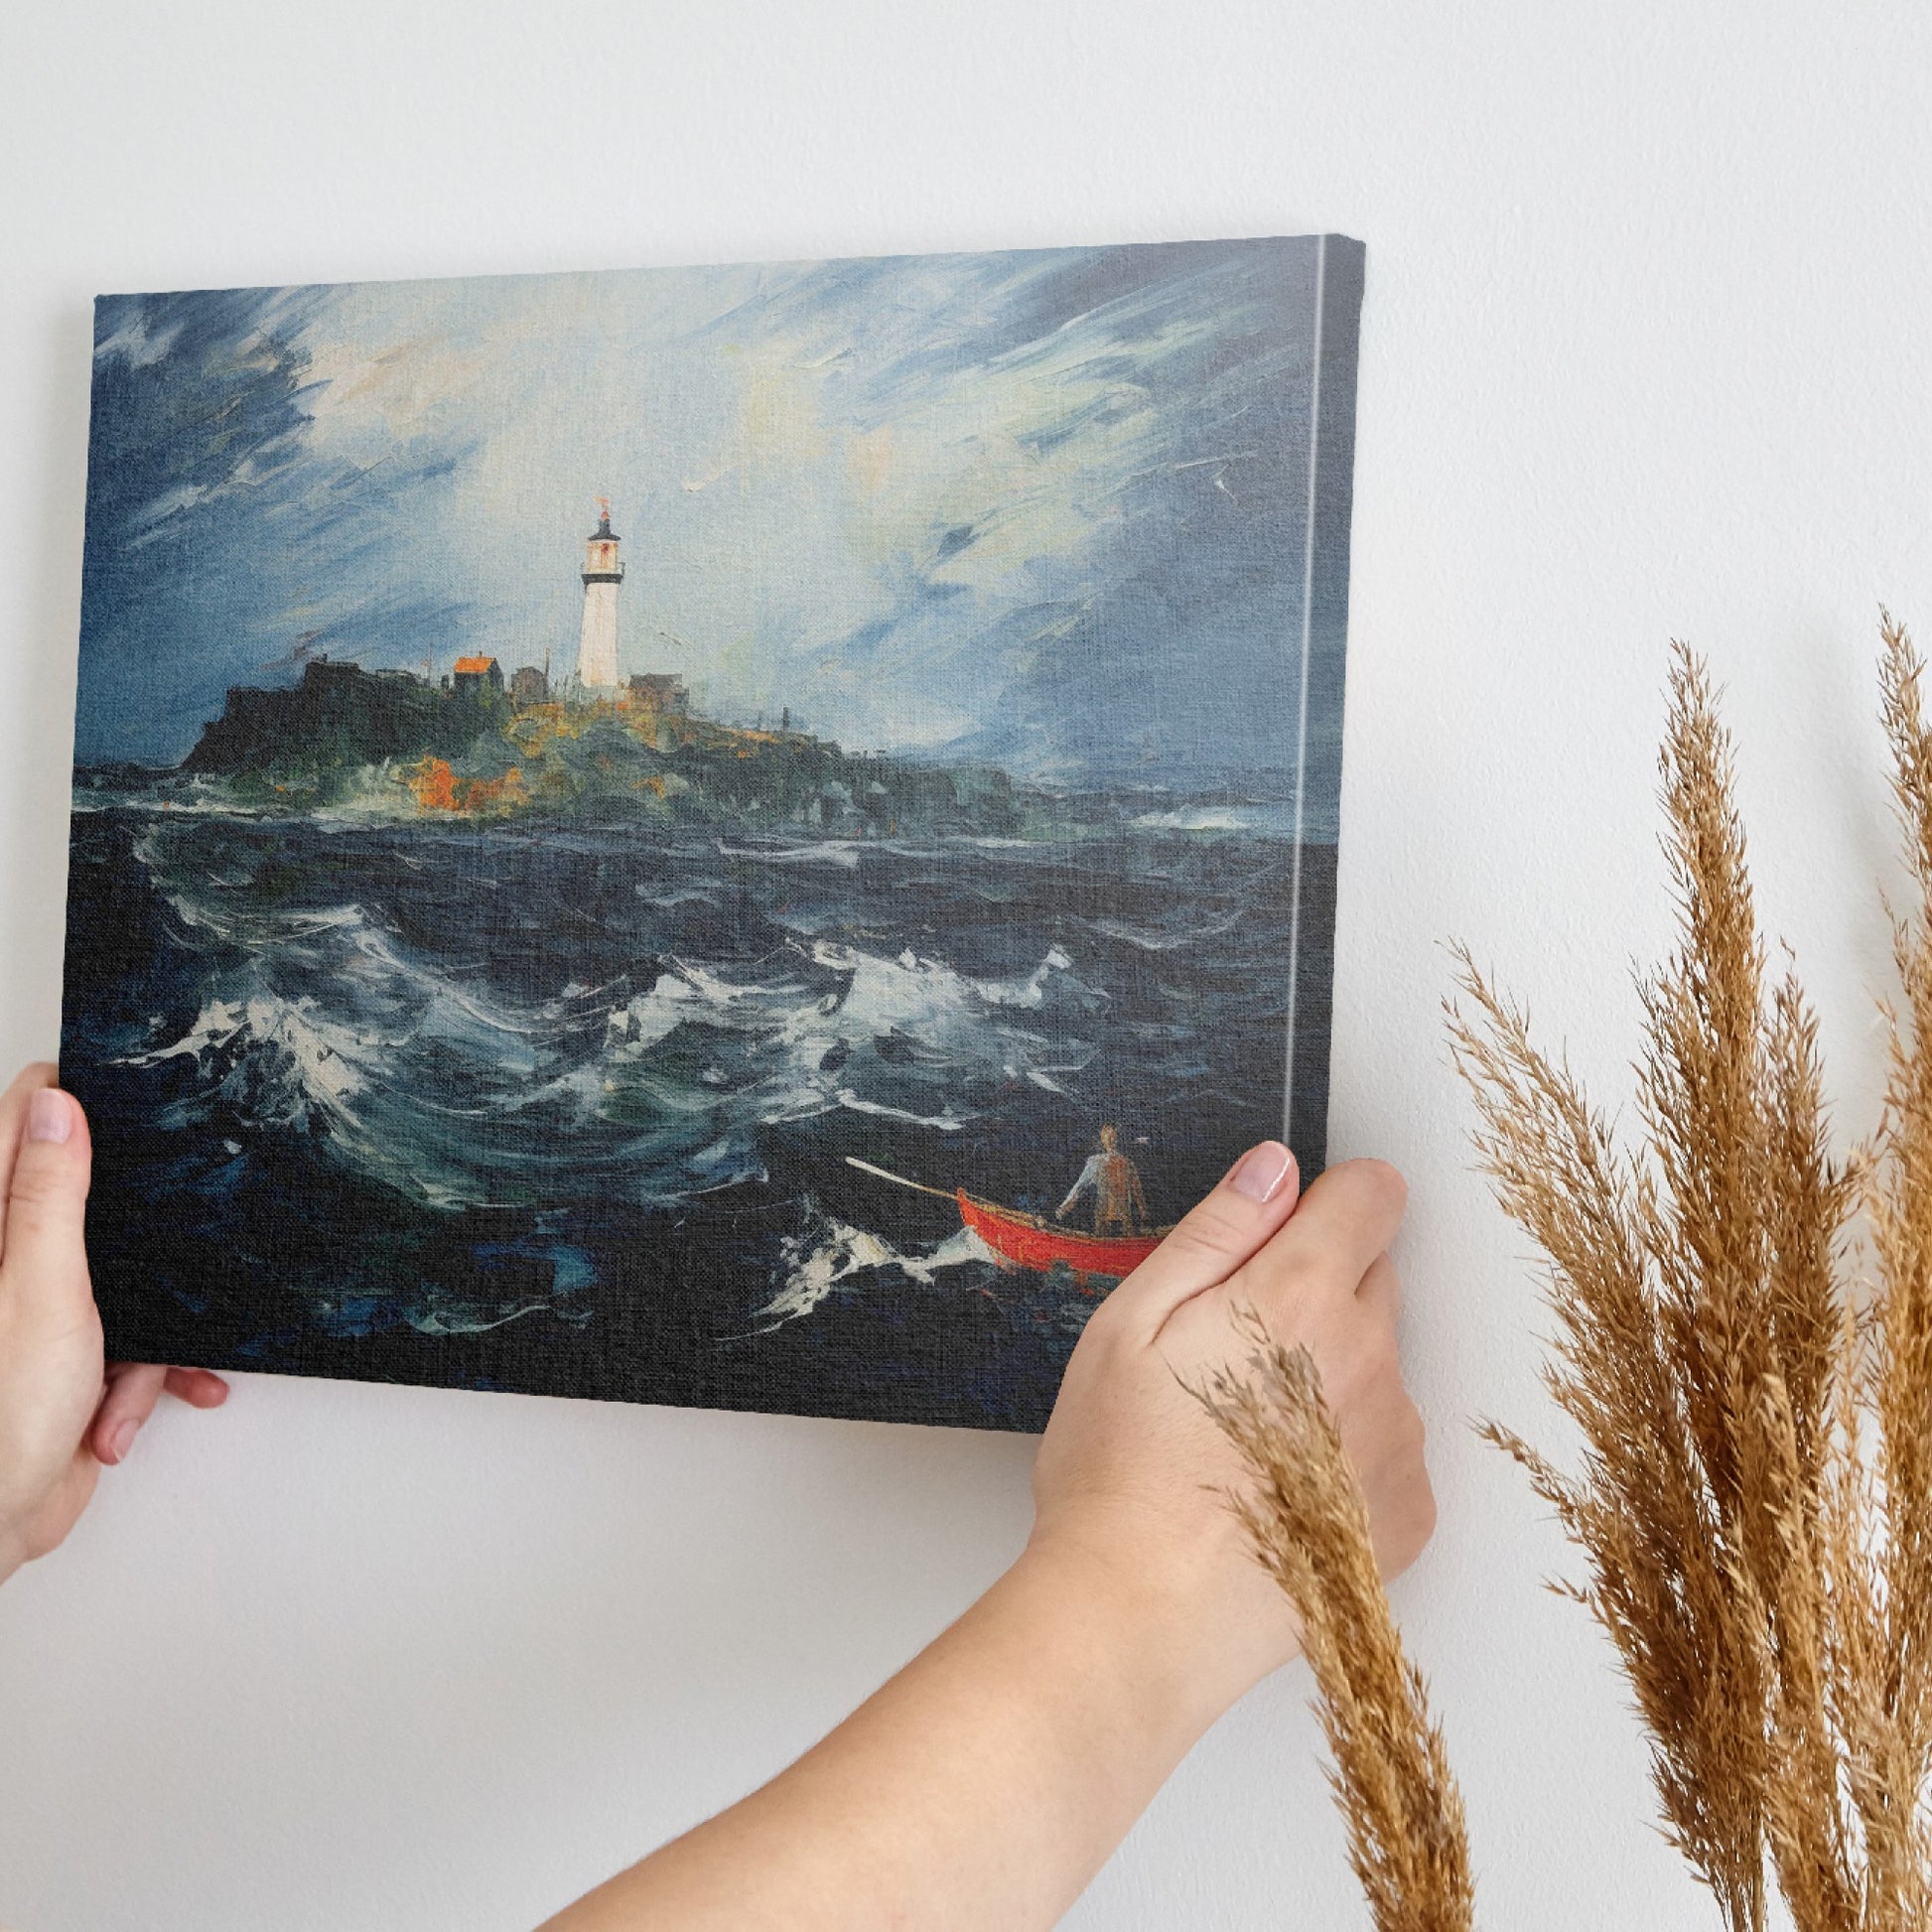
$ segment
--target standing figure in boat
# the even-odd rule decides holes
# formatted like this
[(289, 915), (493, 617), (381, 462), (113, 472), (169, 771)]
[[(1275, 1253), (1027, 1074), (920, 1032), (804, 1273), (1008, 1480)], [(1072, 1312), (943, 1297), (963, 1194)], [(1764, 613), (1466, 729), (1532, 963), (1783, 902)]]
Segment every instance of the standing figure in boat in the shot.
[(1147, 1226), (1148, 1214), (1141, 1177), (1135, 1164), (1119, 1150), (1117, 1128), (1108, 1124), (1099, 1128), (1099, 1149), (1087, 1160), (1077, 1179), (1056, 1211), (1056, 1217), (1064, 1222), (1084, 1194), (1093, 1194), (1093, 1231), (1096, 1236), (1112, 1234), (1133, 1235)]

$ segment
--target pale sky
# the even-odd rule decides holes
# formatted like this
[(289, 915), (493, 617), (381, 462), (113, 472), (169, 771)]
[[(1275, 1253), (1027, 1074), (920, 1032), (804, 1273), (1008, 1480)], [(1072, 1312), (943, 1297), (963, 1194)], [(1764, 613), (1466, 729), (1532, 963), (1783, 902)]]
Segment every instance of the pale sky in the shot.
[(178, 759), (233, 683), (290, 682), (311, 653), (440, 669), (470, 650), (568, 672), (576, 647), (583, 543), (607, 494), (628, 572), (619, 603), (622, 669), (679, 671), (709, 714), (737, 720), (779, 713), (848, 745), (994, 758), (1025, 774), (1084, 782), (1133, 770), (1157, 783), (1283, 767), (1302, 640), (1314, 243), (1287, 240), (104, 298), (98, 311), (79, 756)]

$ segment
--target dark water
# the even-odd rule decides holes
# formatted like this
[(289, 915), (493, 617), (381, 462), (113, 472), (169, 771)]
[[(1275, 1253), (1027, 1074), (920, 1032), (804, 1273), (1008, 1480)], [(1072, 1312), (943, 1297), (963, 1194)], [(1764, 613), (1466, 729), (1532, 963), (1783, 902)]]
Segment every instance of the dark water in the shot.
[[(1175, 814), (1067, 841), (817, 842), (621, 829), (593, 832), (278, 820), (159, 807), (135, 797), (74, 815), (64, 1072), (92, 1112), (100, 1172), (90, 1235), (113, 1349), (134, 1356), (697, 1404), (1037, 1428), (1093, 1300), (1068, 1278), (1000, 1273), (960, 1229), (951, 1205), (874, 1180), (846, 1164), (854, 1154), (912, 1178), (1050, 1211), (1109, 1121), (1142, 1173), (1154, 1216), (1172, 1220), (1248, 1142), (1281, 1131), (1293, 847), (1249, 812)], [(1297, 1116), (1317, 1139), (1324, 1086), (1333, 849), (1308, 847), (1302, 863), (1303, 1037)]]

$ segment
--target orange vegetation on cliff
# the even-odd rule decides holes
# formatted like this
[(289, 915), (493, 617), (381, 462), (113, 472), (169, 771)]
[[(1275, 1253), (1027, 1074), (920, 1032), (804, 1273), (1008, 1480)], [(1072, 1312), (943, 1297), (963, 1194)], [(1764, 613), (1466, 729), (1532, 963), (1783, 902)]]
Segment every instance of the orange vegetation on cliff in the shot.
[(408, 782), (420, 811), (469, 813), (513, 809), (529, 802), (520, 767), (514, 767), (496, 780), (457, 777), (447, 759), (427, 756), (410, 772)]
[(458, 809), (454, 778), (451, 766), (446, 759), (426, 756), (411, 772), (408, 780), (419, 809), (453, 811)]

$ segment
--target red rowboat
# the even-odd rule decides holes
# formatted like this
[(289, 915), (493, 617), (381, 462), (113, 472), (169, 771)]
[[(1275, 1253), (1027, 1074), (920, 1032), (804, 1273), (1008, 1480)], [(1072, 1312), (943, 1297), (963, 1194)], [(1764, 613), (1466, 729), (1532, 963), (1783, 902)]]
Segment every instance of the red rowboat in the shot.
[(1038, 1216), (970, 1196), (962, 1187), (948, 1190), (910, 1179), (856, 1156), (847, 1155), (846, 1165), (901, 1187), (956, 1202), (964, 1227), (976, 1235), (992, 1252), (997, 1263), (1004, 1269), (1026, 1269), (1045, 1275), (1056, 1264), (1065, 1264), (1082, 1284), (1090, 1277), (1122, 1280), (1154, 1253), (1171, 1229), (1164, 1228), (1140, 1235), (1104, 1236), (1085, 1234)]
[(1128, 1275), (1158, 1249), (1166, 1230), (1137, 1236), (1098, 1236), (1079, 1233), (1037, 1216), (978, 1199), (958, 1188), (957, 1201), (964, 1226), (980, 1238), (1003, 1266), (1022, 1268), (1044, 1274), (1061, 1262), (1077, 1276), (1099, 1276), (1118, 1280)]

